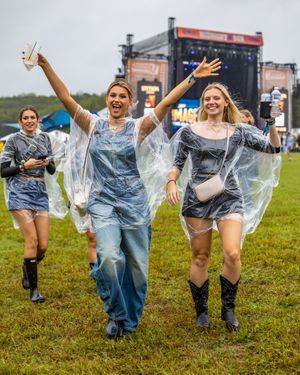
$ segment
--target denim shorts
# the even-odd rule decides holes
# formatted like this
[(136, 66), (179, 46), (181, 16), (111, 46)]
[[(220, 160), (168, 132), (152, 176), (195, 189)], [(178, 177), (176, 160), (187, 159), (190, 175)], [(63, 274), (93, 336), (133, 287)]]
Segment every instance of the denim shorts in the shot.
[(49, 211), (49, 204), (48, 195), (46, 189), (45, 182), (41, 180), (12, 178), (14, 179), (10, 182), (8, 186), (9, 195), (8, 204), (8, 209), (11, 210), (23, 210), (21, 209), (40, 211)]

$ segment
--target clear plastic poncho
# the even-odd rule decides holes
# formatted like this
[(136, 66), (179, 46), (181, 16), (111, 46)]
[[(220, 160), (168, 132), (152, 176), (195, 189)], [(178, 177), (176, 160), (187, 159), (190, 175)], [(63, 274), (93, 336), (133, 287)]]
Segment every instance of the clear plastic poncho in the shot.
[[(52, 175), (49, 174), (45, 168), (44, 176), (49, 202), (49, 216), (61, 219), (65, 217), (68, 211), (64, 200), (60, 186), (57, 180), (58, 178), (58, 170)], [(47, 153), (47, 149), (45, 145), (34, 139), (28, 139), (24, 134), (24, 144), (28, 141), (27, 150), (22, 157), (25, 161), (33, 157), (37, 154), (43, 154)], [(49, 136), (51, 144), (52, 155), (51, 157), (55, 164), (59, 164), (64, 157), (65, 153), (65, 144), (60, 141), (50, 133)], [(10, 166), (16, 166), (15, 159), (16, 155), (13, 155), (11, 150), (7, 151), (5, 146), (1, 154), (1, 163), (6, 162), (10, 162)], [(6, 206), (8, 207), (9, 191), (8, 185), (14, 176), (7, 178), (3, 178), (4, 188), (4, 194)], [(15, 229), (19, 229), (19, 226), (13, 218), (13, 224)], [(17, 134), (21, 137), (23, 136), (22, 131)], [(38, 128), (37, 133), (38, 134), (42, 133)], [(15, 133), (10, 136), (16, 136), (16, 133)]]
[[(280, 171), (281, 161), (280, 155), (276, 154), (276, 150), (270, 143), (268, 137), (264, 136), (260, 130), (253, 126), (244, 124), (230, 124), (226, 123), (212, 124), (205, 122), (200, 122), (180, 129), (172, 138), (173, 160), (173, 168), (177, 169), (181, 174), (177, 185), (181, 194), (181, 222), (184, 230), (188, 237), (192, 238), (212, 228), (217, 229), (218, 220), (231, 219), (243, 223), (242, 244), (246, 234), (254, 232), (260, 222), (272, 196), (273, 188), (278, 184)], [(205, 202), (200, 202), (195, 193), (195, 188), (201, 183), (219, 173), (226, 187), (223, 193)], [(222, 170), (220, 170), (226, 149), (227, 131), (229, 136), (228, 151)], [(189, 220), (188, 226), (184, 217), (197, 218)], [(200, 218), (205, 220), (196, 220)]]
[(50, 138), (52, 150), (53, 158), (56, 168), (55, 173), (51, 176), (46, 169), (45, 174), (45, 182), (47, 189), (49, 200), (49, 216), (57, 218), (62, 219), (66, 216), (68, 212), (67, 208), (58, 180), (59, 172), (63, 171), (63, 166), (65, 162), (66, 154), (66, 141), (56, 135), (55, 132), (48, 133)]
[[(150, 225), (158, 207), (165, 197), (165, 185), (168, 171), (172, 161), (168, 138), (154, 112), (150, 111), (147, 115), (139, 119), (125, 118), (116, 132), (109, 127), (108, 119), (106, 115), (96, 116), (79, 107), (71, 125), (64, 175), (64, 183), (70, 204), (70, 212), (76, 227), (79, 232), (90, 230), (95, 232), (100, 228), (112, 224), (120, 225), (124, 229), (132, 229), (142, 225)], [(76, 208), (76, 199), (78, 192), (82, 192), (88, 199), (87, 213), (81, 212)], [(154, 126), (153, 131), (147, 132), (144, 127), (146, 117)], [(82, 131), (75, 121), (89, 124), (87, 132)]]

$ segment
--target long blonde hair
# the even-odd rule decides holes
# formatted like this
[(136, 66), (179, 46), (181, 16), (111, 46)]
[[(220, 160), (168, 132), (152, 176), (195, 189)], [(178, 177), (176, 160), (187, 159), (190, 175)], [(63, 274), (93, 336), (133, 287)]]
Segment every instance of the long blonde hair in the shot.
[[(215, 88), (219, 90), (223, 96), (227, 104), (228, 105), (224, 108), (223, 117), (222, 121), (227, 122), (232, 124), (239, 123), (240, 121), (240, 114), (239, 110), (232, 99), (226, 86), (220, 83), (212, 83), (207, 86), (202, 93), (201, 97), (200, 98), (200, 103), (203, 103), (204, 96), (207, 91)], [(207, 120), (208, 116), (204, 109), (204, 108), (203, 104), (202, 106), (201, 104), (198, 116), (198, 121), (203, 121)]]

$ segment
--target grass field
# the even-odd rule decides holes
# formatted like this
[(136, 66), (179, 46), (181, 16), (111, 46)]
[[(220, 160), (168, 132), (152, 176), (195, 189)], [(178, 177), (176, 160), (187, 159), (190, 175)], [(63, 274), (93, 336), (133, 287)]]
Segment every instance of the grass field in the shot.
[(220, 289), (218, 279), (222, 264), (220, 240), (215, 236), (210, 268), (210, 289), (209, 308), (211, 319), (211, 330), (205, 333), (198, 331), (194, 325), (194, 310), (187, 282), (190, 257), (188, 242), (179, 225), (177, 209), (163, 204), (153, 224), (153, 237), (150, 258), (150, 271), (148, 295), (144, 313), (139, 329), (131, 338), (113, 342), (106, 339), (104, 335), (106, 320), (101, 303), (96, 295), (94, 282), (89, 278), (85, 236), (77, 234), (68, 216), (64, 221), (52, 220), (49, 249), (45, 260), (40, 267), (40, 288), (47, 300), (43, 305), (35, 305), (30, 302), (28, 292), (21, 288), (22, 239), (20, 233), (12, 228), (11, 220), (4, 204), (1, 185), (0, 226), (1, 239), (0, 256), (0, 283), (1, 287), (0, 304), (0, 374), (300, 374), (300, 235), (299, 231), (300, 205), (300, 155), (295, 155), (290, 163), (284, 154), (280, 185), (274, 191), (273, 199), (257, 232), (246, 238), (242, 252), (243, 272), (237, 302), (236, 312), (242, 326), (238, 332), (228, 333), (220, 317)]

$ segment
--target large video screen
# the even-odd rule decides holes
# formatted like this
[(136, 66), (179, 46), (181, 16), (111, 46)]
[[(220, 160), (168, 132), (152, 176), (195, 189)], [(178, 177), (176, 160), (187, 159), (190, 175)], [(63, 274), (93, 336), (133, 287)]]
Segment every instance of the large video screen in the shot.
[(219, 76), (211, 77), (199, 80), (185, 95), (184, 98), (189, 99), (196, 99), (200, 97), (203, 90), (209, 83), (216, 82), (220, 82), (226, 85), (233, 98), (240, 108), (249, 109), (256, 118), (258, 103), (258, 61), (257, 48), (241, 46), (229, 46), (220, 48), (217, 42), (204, 45), (199, 42), (182, 41), (182, 59), (177, 59), (177, 65), (176, 70), (178, 82), (189, 75), (202, 60), (205, 55), (208, 61), (218, 58), (222, 61), (222, 67)]

